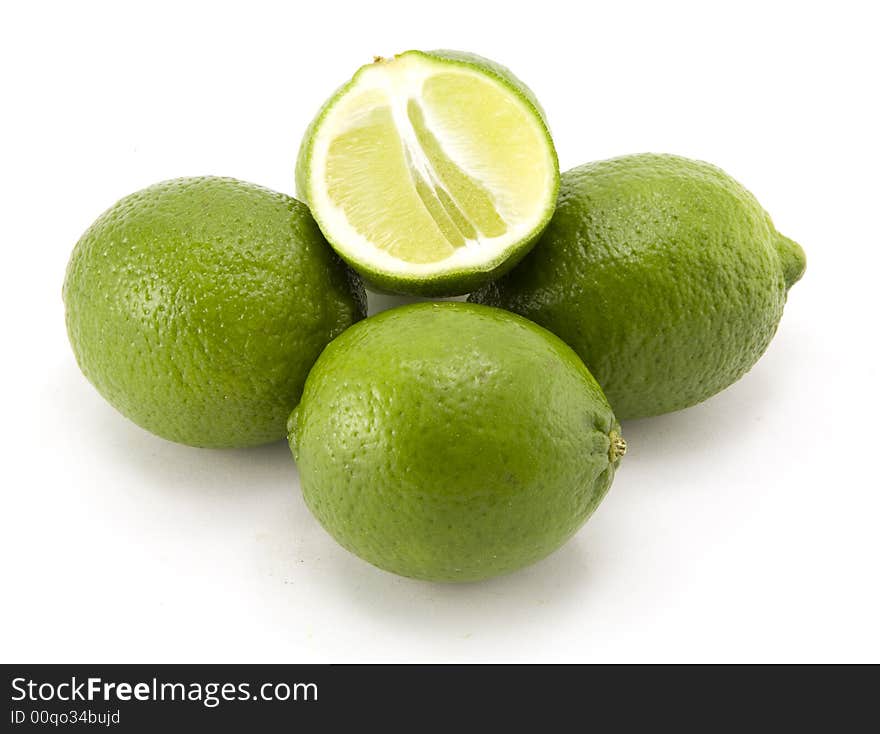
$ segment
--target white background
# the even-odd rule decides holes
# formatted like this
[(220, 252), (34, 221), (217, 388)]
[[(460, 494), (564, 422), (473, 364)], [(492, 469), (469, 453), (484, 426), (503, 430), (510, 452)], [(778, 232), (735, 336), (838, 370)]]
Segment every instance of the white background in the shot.
[[(870, 3), (711, 3), (461, 2), (163, 3), (7, 3), (0, 14), (3, 386), (0, 651), (3, 661), (880, 661), (877, 303), (880, 272), (879, 26)], [(383, 574), (340, 549), (309, 515), (299, 493), (296, 470), (284, 443), (243, 451), (195, 450), (156, 439), (116, 414), (80, 375), (67, 342), (60, 291), (69, 251), (90, 222), (119, 197), (159, 180), (186, 175), (227, 174), (293, 194), (293, 167), (301, 133), (324, 97), (374, 55), (437, 46), (476, 51), (505, 63), (533, 87), (548, 113), (563, 168), (614, 155), (647, 151), (678, 153), (715, 162), (752, 189), (783, 232), (802, 243), (809, 257), (806, 278), (793, 288), (777, 337), (757, 366), (738, 384), (695, 409), (623, 425), (631, 448), (608, 498), (576, 538), (549, 559), (512, 575), (472, 586), (431, 585)]]

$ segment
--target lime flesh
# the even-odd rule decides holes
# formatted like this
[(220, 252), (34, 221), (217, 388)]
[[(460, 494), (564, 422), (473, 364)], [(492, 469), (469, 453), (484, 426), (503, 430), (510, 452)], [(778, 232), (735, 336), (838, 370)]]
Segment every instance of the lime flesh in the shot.
[(380, 290), (421, 295), (461, 295), (503, 273), (524, 256), (551, 216), (558, 188), (558, 164), (544, 118), (531, 93), (506, 70), (480, 57), (451, 52), (409, 52), (362, 67), (352, 80), (325, 104), (305, 135), (297, 167), (297, 193), (307, 201), (322, 231), (339, 254)]

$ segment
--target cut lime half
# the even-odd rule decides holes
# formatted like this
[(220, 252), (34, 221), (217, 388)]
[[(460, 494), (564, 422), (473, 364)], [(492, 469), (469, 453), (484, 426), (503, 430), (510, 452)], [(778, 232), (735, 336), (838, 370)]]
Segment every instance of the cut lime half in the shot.
[(323, 106), (305, 135), (297, 166), (297, 193), (306, 199), (319, 226), (336, 251), (378, 289), (418, 295), (461, 295), (505, 273), (526, 254), (553, 214), (559, 183), (557, 156), (542, 113), (532, 93), (506, 69), (483, 58), (463, 53), (411, 51), (366, 65)]

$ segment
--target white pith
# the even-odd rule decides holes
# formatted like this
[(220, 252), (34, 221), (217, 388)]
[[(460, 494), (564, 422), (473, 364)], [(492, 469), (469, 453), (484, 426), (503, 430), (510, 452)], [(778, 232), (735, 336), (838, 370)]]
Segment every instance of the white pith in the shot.
[(333, 139), (357, 122), (358, 118), (373, 109), (352, 109), (351, 99), (366, 92), (379, 92), (390, 110), (398, 132), (414, 167), (435, 190), (442, 187), (419, 143), (407, 113), (407, 102), (411, 99), (422, 101), (421, 91), (424, 81), (436, 73), (470, 75), (502, 89), (511, 101), (529, 111), (528, 117), (544, 141), (547, 134), (539, 118), (527, 103), (499, 81), (475, 69), (434, 60), (420, 55), (403, 55), (392, 60), (376, 63), (361, 70), (352, 83), (330, 106), (314, 135), (311, 145), (307, 194), (311, 208), (325, 235), (343, 255), (353, 261), (392, 275), (432, 276), (449, 272), (489, 270), (505, 259), (506, 253), (534, 231), (554, 205), (556, 166), (554, 153), (549, 142), (545, 145), (543, 166), (533, 174), (543, 178), (541, 190), (547, 192), (546, 197), (533, 202), (528, 211), (515, 211), (511, 204), (509, 191), (486, 180), (480, 169), (480, 161), (452, 136), (444, 136), (428, 105), (421, 104), (426, 124), (441, 143), (445, 154), (470, 176), (479, 181), (491, 192), (496, 210), (507, 225), (507, 231), (501, 236), (466, 240), (466, 244), (441, 261), (426, 263), (413, 263), (398, 258), (373, 244), (352, 226), (341, 209), (329, 197), (325, 183), (327, 154)]

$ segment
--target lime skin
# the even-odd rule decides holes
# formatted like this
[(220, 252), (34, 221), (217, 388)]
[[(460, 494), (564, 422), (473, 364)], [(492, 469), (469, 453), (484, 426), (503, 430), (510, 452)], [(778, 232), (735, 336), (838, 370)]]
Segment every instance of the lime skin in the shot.
[(68, 266), (63, 291), (69, 338), (82, 372), (112, 405), (138, 425), (169, 440), (200, 447), (244, 447), (283, 439), (288, 412), (297, 404), (309, 369), (329, 340), (366, 314), (363, 287), (329, 248), (304, 204), (282, 194), (229, 178), (202, 177), (165, 181), (123, 198), (100, 217), (77, 242)]
[(477, 305), (447, 302), (414, 304), (385, 311), (350, 328), (326, 348), (308, 377), (302, 401), (290, 417), (289, 435), (307, 505), (326, 530), (345, 548), (380, 568), (416, 579), (449, 582), (480, 580), (518, 569), (555, 551), (586, 521), (608, 490), (625, 447), (614, 416), (598, 384), (571, 349), (549, 332), (511, 313)]
[(806, 257), (798, 244), (778, 233), (768, 215), (746, 189), (714, 165), (670, 155), (641, 154), (587, 164), (563, 173), (557, 211), (535, 249), (507, 276), (470, 295), (470, 301), (510, 309), (556, 333), (580, 355), (604, 390), (617, 416), (622, 420), (660, 414), (685, 408), (711, 397), (743, 376), (763, 354), (777, 330), (790, 287), (803, 275)]

